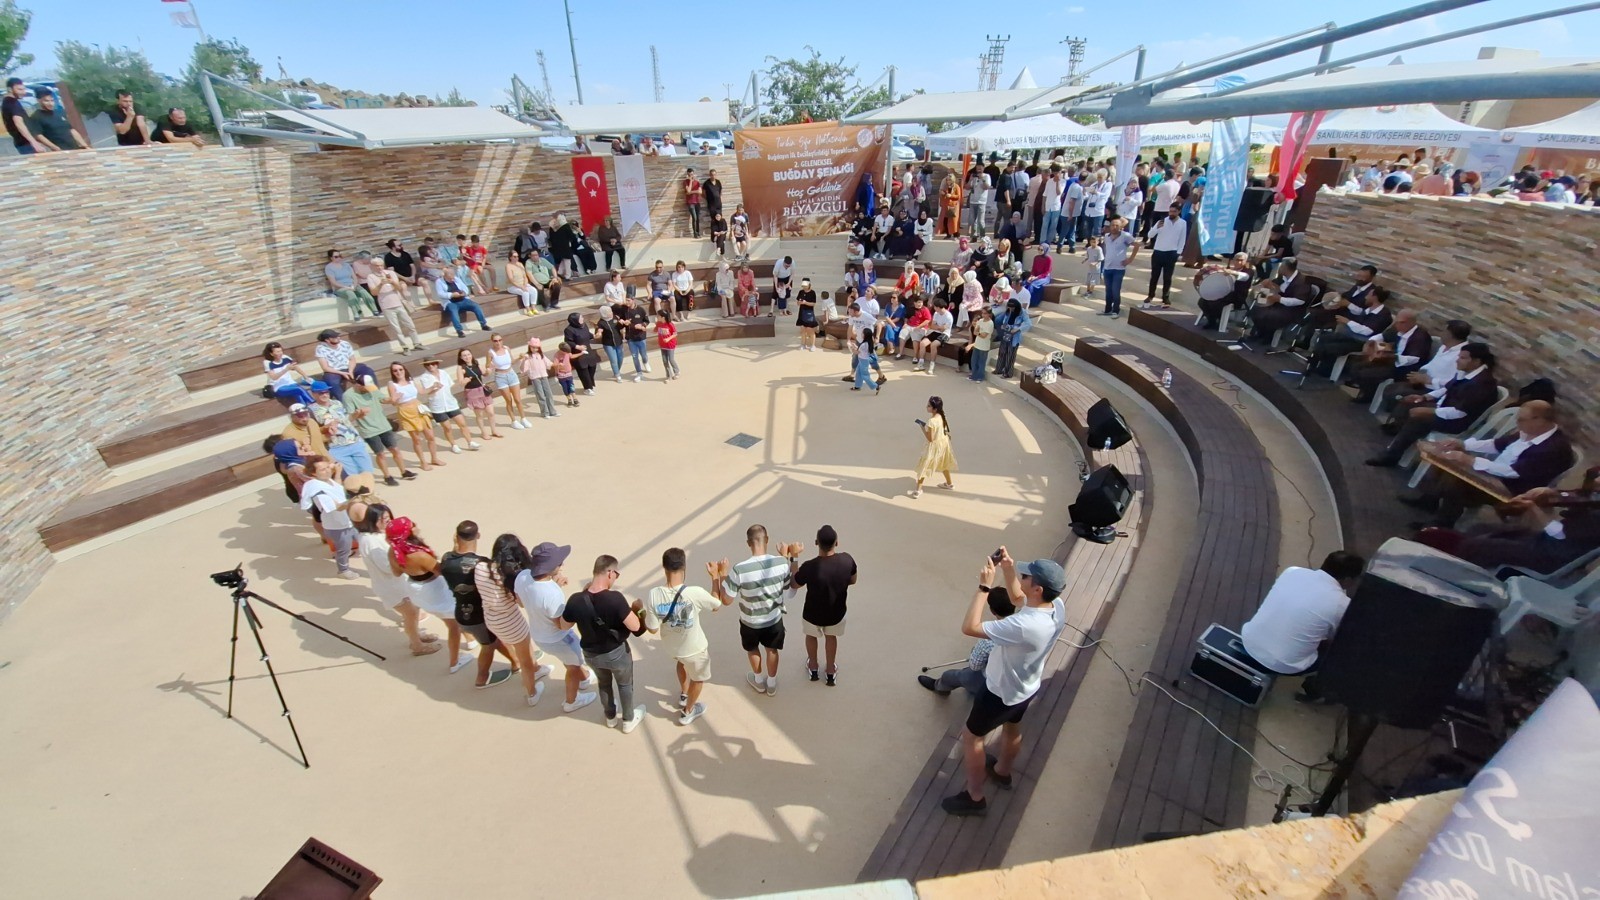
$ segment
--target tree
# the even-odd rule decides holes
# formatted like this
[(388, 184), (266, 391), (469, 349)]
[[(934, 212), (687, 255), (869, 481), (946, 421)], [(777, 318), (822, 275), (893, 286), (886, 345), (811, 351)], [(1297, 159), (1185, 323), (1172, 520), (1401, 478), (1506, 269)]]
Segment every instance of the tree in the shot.
[[(198, 130), (217, 132), (219, 123), (213, 121), (209, 108), (204, 101), (203, 72), (208, 71), (220, 77), (250, 85), (261, 84), (263, 69), (247, 49), (235, 39), (226, 40), (211, 39), (196, 44), (189, 65), (185, 68), (175, 102), (168, 105), (185, 107), (191, 125)], [(225, 116), (242, 109), (260, 107), (260, 101), (243, 92), (215, 82), (213, 88)]]
[(115, 106), (116, 91), (127, 90), (133, 93), (140, 108), (148, 114), (160, 110), (163, 114), (175, 87), (156, 72), (143, 54), (124, 47), (101, 48), (72, 41), (57, 43), (58, 75), (70, 88), (75, 101), (85, 117), (92, 117)]
[[(815, 48), (805, 45), (811, 56), (807, 60), (766, 58), (768, 65), (763, 82), (768, 109), (763, 117), (763, 124), (789, 124), (802, 121), (803, 115), (818, 121), (841, 118), (850, 102), (861, 89), (855, 66), (847, 65), (842, 57), (836, 61), (825, 61)], [(887, 105), (891, 99), (887, 88), (881, 86), (862, 98), (855, 109), (865, 110)]]
[(476, 102), (467, 100), (460, 92), (458, 88), (453, 87), (448, 95), (442, 99), (436, 98), (437, 105), (444, 107), (462, 107), (475, 106)]
[(32, 54), (16, 52), (28, 32), (31, 23), (32, 11), (17, 8), (15, 0), (0, 0), (0, 74), (9, 74), (18, 69), (32, 64), (35, 58)]

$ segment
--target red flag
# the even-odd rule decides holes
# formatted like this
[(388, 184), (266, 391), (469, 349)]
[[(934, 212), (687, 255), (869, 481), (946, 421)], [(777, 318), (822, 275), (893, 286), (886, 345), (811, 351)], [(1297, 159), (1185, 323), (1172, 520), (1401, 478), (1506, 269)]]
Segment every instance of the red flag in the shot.
[(1304, 163), (1309, 154), (1311, 143), (1326, 111), (1298, 112), (1291, 115), (1284, 132), (1281, 149), (1279, 175), (1279, 191), (1285, 199), (1294, 200), (1297, 193), (1295, 184)]
[(598, 227), (611, 212), (610, 197), (603, 157), (594, 156), (574, 156), (571, 160), (582, 230), (588, 234)]

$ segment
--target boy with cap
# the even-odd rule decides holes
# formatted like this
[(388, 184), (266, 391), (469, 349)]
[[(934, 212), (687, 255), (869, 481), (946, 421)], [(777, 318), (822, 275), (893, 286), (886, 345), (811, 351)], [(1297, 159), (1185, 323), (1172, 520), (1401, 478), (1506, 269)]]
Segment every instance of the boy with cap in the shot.
[(374, 463), (371, 451), (363, 441), (350, 420), (348, 412), (343, 405), (333, 400), (329, 386), (320, 380), (312, 382), (310, 389), (315, 402), (310, 407), (311, 417), (320, 428), (327, 445), (327, 454), (342, 468), (346, 478), (374, 472)]
[(567, 602), (562, 589), (568, 582), (561, 568), (571, 549), (570, 545), (558, 546), (551, 542), (542, 542), (530, 550), (529, 579), (517, 578), (514, 587), (526, 610), (531, 638), (538, 650), (553, 657), (565, 667), (565, 699), (562, 712), (571, 713), (597, 700), (596, 679), (585, 669), (580, 638), (575, 627), (561, 618)]
[[(1012, 767), (1021, 745), (1021, 720), (1041, 684), (1044, 664), (1065, 621), (1065, 608), (1060, 596), (1065, 588), (1065, 573), (1059, 563), (1041, 558), (1018, 566), (1003, 546), (998, 552), (999, 571), (1011, 598), (1022, 602), (1016, 612), (1001, 621), (983, 622), (983, 615), (997, 572), (994, 558), (986, 559), (979, 575), (977, 587), (963, 623), (962, 633), (975, 638), (988, 638), (994, 645), (985, 667), (982, 687), (974, 693), (972, 705), (962, 736), (967, 790), (944, 799), (941, 804), (948, 813), (961, 816), (982, 815), (988, 810), (983, 792), (986, 776), (992, 776), (1004, 789), (1011, 786)], [(985, 753), (985, 737), (998, 727), (1002, 732), (997, 757)]]
[[(718, 610), (731, 601), (731, 596), (719, 601), (703, 588), (685, 585), (686, 555), (684, 549), (673, 547), (663, 552), (662, 563), (666, 584), (653, 589), (640, 609), (646, 630), (660, 634), (665, 652), (675, 660), (680, 692), (680, 725), (689, 725), (705, 712), (705, 704), (698, 702), (704, 685), (710, 678), (709, 645), (700, 622), (701, 614)], [(707, 563), (707, 570), (716, 579), (716, 563)]]

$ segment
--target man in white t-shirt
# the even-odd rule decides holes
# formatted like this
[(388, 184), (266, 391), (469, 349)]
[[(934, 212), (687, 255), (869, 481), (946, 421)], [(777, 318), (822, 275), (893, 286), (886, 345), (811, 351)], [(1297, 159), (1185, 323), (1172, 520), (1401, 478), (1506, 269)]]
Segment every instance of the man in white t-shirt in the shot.
[(1069, 252), (1074, 253), (1077, 240), (1088, 236), (1082, 232), (1081, 221), (1084, 213), (1084, 187), (1081, 173), (1068, 178), (1063, 196), (1063, 207), (1061, 211), (1061, 221), (1057, 228), (1056, 247), (1059, 255), (1063, 241), (1066, 245)]
[(1038, 243), (1042, 246), (1061, 240), (1057, 235), (1062, 234), (1062, 220), (1065, 183), (1063, 174), (1057, 169), (1053, 168), (1041, 187), (1043, 216), (1038, 236)]
[(925, 366), (928, 374), (933, 374), (940, 346), (948, 340), (955, 319), (948, 309), (945, 300), (934, 300), (934, 310), (925, 334), (914, 346), (914, 362), (913, 371), (922, 370)]
[[(1246, 652), (1260, 668), (1283, 675), (1306, 674), (1315, 668), (1321, 649), (1335, 634), (1350, 601), (1347, 591), (1361, 578), (1366, 562), (1357, 554), (1336, 550), (1328, 555), (1318, 570), (1289, 566), (1278, 577), (1253, 616), (1239, 631)], [(1308, 698), (1318, 695), (1309, 678), (1303, 687)]]
[[(1005, 788), (1011, 787), (1014, 762), (1021, 747), (1021, 720), (1041, 685), (1044, 665), (1065, 622), (1065, 606), (1060, 597), (1066, 586), (1065, 570), (1053, 560), (1041, 559), (1018, 565), (1003, 546), (997, 553), (999, 570), (993, 557), (985, 560), (961, 631), (969, 637), (990, 639), (994, 644), (984, 671), (984, 687), (974, 692), (972, 706), (961, 736), (967, 789), (941, 801), (946, 812), (957, 816), (984, 815), (988, 809), (983, 790), (988, 776)], [(996, 575), (1001, 575), (1012, 600), (1018, 604), (1016, 612), (1002, 620), (985, 622), (983, 616)], [(996, 757), (988, 757), (985, 751), (985, 737), (998, 727), (1002, 732)]]
[(543, 542), (530, 550), (530, 566), (519, 573), (513, 583), (513, 591), (525, 607), (531, 637), (538, 650), (553, 657), (565, 666), (565, 701), (562, 708), (564, 713), (571, 713), (597, 700), (596, 680), (584, 665), (580, 640), (576, 627), (560, 618), (568, 600), (563, 590), (568, 582), (561, 568), (572, 547)]
[[(882, 333), (878, 317), (864, 310), (861, 300), (849, 305), (846, 318), (847, 332), (846, 343), (850, 354), (852, 374), (845, 376), (841, 381), (854, 381), (854, 364), (856, 348), (863, 330), (870, 331), (874, 337), (874, 344), (881, 338)], [(871, 366), (877, 373), (878, 380), (881, 384), (885, 379), (875, 351), (870, 360)]]
[[(666, 584), (653, 589), (641, 609), (644, 625), (652, 633), (660, 633), (663, 650), (675, 660), (677, 677), (680, 688), (678, 725), (689, 725), (705, 712), (705, 704), (698, 701), (704, 685), (710, 678), (709, 645), (700, 621), (702, 614), (716, 611), (731, 602), (732, 597), (727, 595), (720, 601), (702, 587), (685, 585), (686, 555), (684, 549), (673, 547), (663, 552), (662, 563)], [(712, 578), (716, 579), (715, 563), (707, 565)]]

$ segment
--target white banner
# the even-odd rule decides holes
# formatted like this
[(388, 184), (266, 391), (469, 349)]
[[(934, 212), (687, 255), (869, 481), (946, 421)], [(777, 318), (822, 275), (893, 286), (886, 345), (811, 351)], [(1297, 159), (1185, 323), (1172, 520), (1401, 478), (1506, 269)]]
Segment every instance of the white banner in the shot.
[(628, 235), (636, 223), (647, 232), (653, 233), (650, 217), (648, 192), (646, 186), (642, 156), (636, 154), (613, 156), (621, 233)]
[(1134, 175), (1134, 159), (1141, 145), (1141, 126), (1122, 126), (1116, 162), (1117, 173), (1116, 182), (1113, 186), (1113, 198), (1118, 202), (1122, 201), (1124, 184)]
[(1518, 148), (1491, 141), (1481, 141), (1470, 146), (1459, 168), (1479, 173), (1481, 179), (1480, 184), (1485, 188), (1497, 185), (1515, 171), (1515, 164), (1518, 153)]

